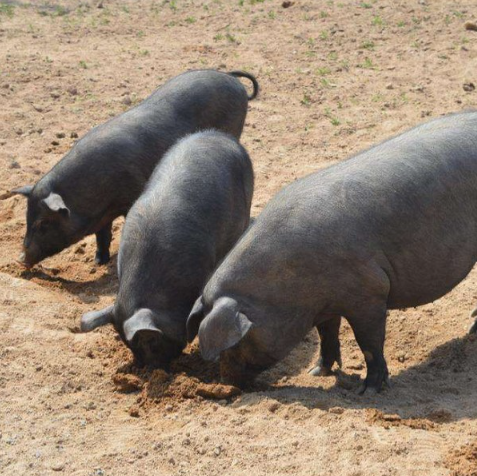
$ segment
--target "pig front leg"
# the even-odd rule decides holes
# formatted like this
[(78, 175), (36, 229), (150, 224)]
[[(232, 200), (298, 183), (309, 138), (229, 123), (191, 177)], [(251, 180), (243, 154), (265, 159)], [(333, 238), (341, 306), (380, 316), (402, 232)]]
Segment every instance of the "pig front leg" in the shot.
[(361, 395), (368, 389), (372, 389), (379, 393), (383, 388), (389, 386), (389, 374), (383, 351), (384, 347), (386, 320), (386, 308), (371, 308), (365, 312), (358, 314), (348, 319), (354, 333), (356, 340), (364, 355), (367, 368), (367, 375), (364, 384), (360, 390)]
[[(327, 376), (332, 375), (332, 368), (335, 362), (341, 367), (342, 363), (341, 358), (339, 336), (339, 331), (341, 323), (341, 316), (334, 316), (327, 319), (326, 321), (316, 325), (318, 331), (320, 336), (320, 357), (315, 367), (309, 371), (310, 374), (316, 376)], [(320, 321), (324, 316), (320, 316)]]
[(110, 259), (110, 250), (109, 250), (112, 238), (112, 221), (106, 225), (96, 233), (96, 237), (97, 249), (95, 258), (95, 262), (100, 265), (108, 263)]

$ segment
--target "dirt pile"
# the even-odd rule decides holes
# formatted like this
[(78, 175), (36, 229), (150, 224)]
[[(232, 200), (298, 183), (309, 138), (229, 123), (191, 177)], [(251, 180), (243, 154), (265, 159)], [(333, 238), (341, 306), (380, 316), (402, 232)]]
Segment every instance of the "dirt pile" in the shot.
[(402, 418), (396, 414), (386, 414), (381, 411), (374, 409), (370, 409), (366, 411), (368, 421), (373, 424), (377, 424), (387, 429), (392, 428), (390, 427), (406, 426), (413, 429), (436, 430), (437, 425), (433, 422), (426, 419), (412, 418)]
[(451, 453), (446, 460), (446, 467), (451, 470), (451, 476), (477, 476), (477, 442), (467, 445)]
[(169, 373), (161, 369), (149, 371), (145, 369), (138, 369), (131, 363), (120, 367), (112, 377), (113, 383), (118, 391), (126, 393), (138, 392), (137, 405), (141, 408), (148, 408), (152, 405), (164, 406), (178, 403), (185, 399), (197, 399), (228, 400), (241, 394), (241, 390), (233, 386), (217, 383), (220, 379), (217, 365), (204, 362), (200, 357), (196, 346), (187, 348), (183, 355), (172, 363)]

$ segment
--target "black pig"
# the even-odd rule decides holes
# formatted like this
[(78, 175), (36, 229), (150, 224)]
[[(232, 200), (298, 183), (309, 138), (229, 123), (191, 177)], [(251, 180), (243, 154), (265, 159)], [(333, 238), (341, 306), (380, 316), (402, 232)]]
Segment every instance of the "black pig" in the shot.
[(84, 314), (81, 321), (81, 331), (90, 331), (99, 326), (112, 322), (124, 342), (132, 350), (139, 365), (162, 366), (180, 353), (186, 343), (186, 320), (194, 302), (201, 292), (204, 284), (218, 263), (232, 247), (248, 225), (253, 191), (253, 169), (247, 152), (232, 136), (216, 131), (207, 131), (187, 136), (169, 150), (153, 174), (144, 192), (133, 206), (127, 216), (122, 235), (118, 259), (119, 289), (115, 305), (98, 312)]
[[(96, 234), (97, 246), (96, 263), (103, 264), (109, 261), (112, 221), (119, 216), (125, 215), (141, 193), (152, 172), (165, 153), (179, 138), (194, 132), (211, 128), (219, 129), (240, 138), (246, 116), (248, 100), (254, 98), (258, 91), (258, 84), (252, 75), (240, 72), (225, 73), (212, 70), (189, 71), (171, 79), (140, 104), (124, 113), (93, 129), (77, 142), (68, 154), (58, 163), (34, 186), (26, 186), (13, 191), (28, 196), (27, 224), (22, 261), (26, 267), (30, 267), (44, 259), (57, 253), (92, 233)], [(237, 77), (246, 77), (252, 81), (254, 88), (253, 94), (249, 97)]]
[[(281, 359), (316, 325), (321, 338), (321, 358), (313, 374), (328, 375), (335, 363), (340, 363), (339, 327), (342, 316), (348, 320), (367, 363), (367, 375), (363, 390), (370, 388), (379, 391), (388, 381), (388, 371), (383, 352), (387, 310), (418, 306), (436, 300), (451, 290), (470, 272), (477, 258), (477, 112), (467, 112), (437, 119), (399, 135), (345, 161), (296, 181), (275, 196), (214, 273), (193, 310), (187, 324), (190, 340), (198, 333), (203, 357), (212, 360), (220, 356), (222, 377), (238, 384)], [(477, 332), (477, 322), (470, 331)]]

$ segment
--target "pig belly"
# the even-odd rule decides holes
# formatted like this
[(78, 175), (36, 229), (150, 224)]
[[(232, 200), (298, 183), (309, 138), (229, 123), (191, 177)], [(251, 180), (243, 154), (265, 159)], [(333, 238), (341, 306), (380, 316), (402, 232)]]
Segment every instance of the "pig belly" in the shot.
[(476, 246), (459, 246), (445, 250), (440, 247), (424, 251), (416, 249), (414, 253), (408, 251), (395, 259), (390, 259), (390, 269), (387, 270), (391, 284), (388, 299), (388, 309), (414, 307), (432, 302), (448, 293), (464, 279), (472, 269), (476, 261)]

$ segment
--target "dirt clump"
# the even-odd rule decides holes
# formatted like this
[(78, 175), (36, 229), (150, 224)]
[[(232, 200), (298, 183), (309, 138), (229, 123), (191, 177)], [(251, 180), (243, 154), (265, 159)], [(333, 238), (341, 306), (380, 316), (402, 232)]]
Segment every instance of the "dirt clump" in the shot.
[(426, 419), (418, 418), (403, 418), (396, 414), (388, 414), (376, 409), (368, 409), (366, 412), (368, 422), (379, 425), (387, 429), (393, 427), (406, 426), (413, 429), (430, 430), (435, 430), (437, 425), (433, 422)]
[(134, 375), (121, 373), (118, 373), (113, 375), (112, 379), (115, 386), (117, 390), (121, 392), (128, 393), (136, 391), (141, 389), (143, 385), (142, 380), (138, 377)]
[(462, 447), (457, 450), (452, 451), (445, 462), (446, 467), (451, 471), (451, 476), (477, 476), (477, 441), (473, 443)]
[(241, 391), (239, 388), (231, 385), (217, 384), (203, 384), (203, 383), (198, 386), (196, 390), (196, 394), (205, 398), (212, 399), (217, 399), (219, 400), (232, 398), (238, 395), (240, 395)]
[(205, 383), (196, 377), (192, 377), (183, 372), (179, 373), (168, 373), (161, 369), (157, 369), (150, 372), (146, 371), (139, 371), (139, 374), (129, 374), (120, 372), (113, 375), (113, 381), (117, 389), (124, 393), (128, 393), (137, 391), (141, 391), (138, 400), (139, 407), (150, 407), (154, 405), (165, 405), (186, 399), (195, 399), (200, 398), (218, 400), (226, 400), (240, 395), (241, 390), (234, 386), (215, 383)]

